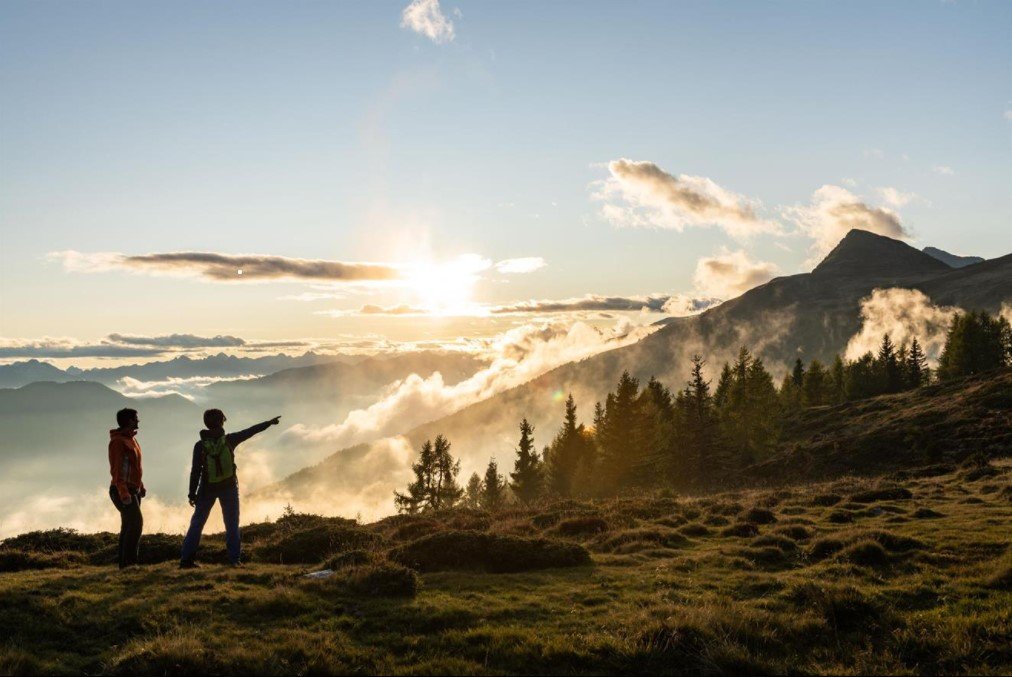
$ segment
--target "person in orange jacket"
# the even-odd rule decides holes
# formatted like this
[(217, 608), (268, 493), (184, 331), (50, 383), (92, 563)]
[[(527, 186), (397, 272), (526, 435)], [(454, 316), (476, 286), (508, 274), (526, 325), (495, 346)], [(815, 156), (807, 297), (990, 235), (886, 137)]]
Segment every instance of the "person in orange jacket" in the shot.
[(127, 408), (117, 412), (116, 417), (119, 428), (110, 430), (110, 440), (108, 450), (111, 476), (110, 497), (121, 516), (121, 525), (118, 552), (118, 564), (121, 569), (138, 563), (139, 544), (143, 526), (143, 519), (141, 511), (141, 499), (147, 494), (142, 479), (142, 458), (141, 449), (136, 437), (139, 426), (139, 418), (136, 410)]

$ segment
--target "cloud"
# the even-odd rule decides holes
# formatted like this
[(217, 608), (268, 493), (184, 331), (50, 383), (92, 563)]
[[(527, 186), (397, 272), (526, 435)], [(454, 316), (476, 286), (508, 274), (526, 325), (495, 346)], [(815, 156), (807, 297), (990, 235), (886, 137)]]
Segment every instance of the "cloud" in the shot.
[(959, 312), (959, 308), (947, 306), (936, 306), (922, 291), (900, 288), (876, 289), (861, 301), (861, 311), (862, 325), (860, 331), (849, 340), (845, 350), (845, 358), (853, 360), (868, 352), (877, 352), (884, 334), (888, 333), (897, 346), (917, 338), (930, 362), (935, 363), (944, 346), (947, 330), (954, 314)]
[(455, 37), (454, 23), (443, 14), (438, 0), (413, 0), (402, 12), (401, 27), (409, 29), (428, 38), (437, 44), (441, 44), (452, 41)]
[(801, 232), (813, 239), (812, 258), (808, 263), (814, 264), (833, 248), (849, 231), (856, 228), (897, 239), (908, 238), (910, 234), (901, 221), (899, 215), (890, 209), (870, 206), (845, 188), (833, 185), (824, 185), (813, 194), (811, 205), (784, 208), (784, 213), (797, 224)]
[(158, 336), (142, 336), (117, 334), (113, 333), (107, 336), (108, 341), (120, 344), (158, 347), (163, 348), (196, 348), (219, 347), (238, 347), (246, 345), (246, 341), (242, 338), (226, 335), (219, 335), (212, 337), (203, 337), (190, 334), (177, 334)]
[(933, 165), (931, 169), (934, 172), (940, 175), (947, 176), (953, 176), (955, 173), (952, 167), (944, 165)]
[(490, 360), (490, 365), (457, 384), (447, 385), (438, 371), (426, 378), (416, 374), (391, 384), (382, 398), (369, 407), (350, 412), (342, 423), (318, 428), (295, 424), (284, 433), (286, 440), (314, 444), (326, 443), (339, 447), (346, 447), (405, 430), (452, 413), (469, 404), (480, 401), (528, 381), (559, 365), (588, 357), (601, 351), (633, 343), (656, 330), (654, 326), (636, 326), (624, 318), (611, 332), (602, 331), (583, 323), (549, 322), (522, 326), (503, 333), (487, 343), (486, 355)]
[(175, 377), (152, 381), (144, 381), (130, 377), (119, 378), (114, 386), (117, 391), (126, 396), (135, 398), (158, 397), (169, 395), (178, 395), (192, 401), (200, 401), (204, 387), (217, 383), (257, 379), (262, 375), (251, 374), (243, 376), (227, 377), (201, 376), (183, 378)]
[(656, 294), (645, 296), (608, 296), (588, 294), (582, 297), (554, 300), (530, 300), (492, 307), (491, 312), (497, 314), (550, 313), (593, 311), (642, 311), (675, 314), (689, 314), (703, 310), (721, 301), (714, 298), (695, 298), (685, 295)]
[(56, 338), (44, 337), (39, 339), (0, 339), (0, 359), (15, 358), (81, 358), (102, 357), (117, 358), (158, 356), (164, 352), (162, 348), (141, 346), (121, 345), (103, 342), (97, 343), (83, 343), (71, 338)]
[(541, 257), (526, 257), (522, 258), (507, 259), (496, 263), (495, 268), (498, 272), (506, 274), (524, 274), (533, 272), (542, 268), (547, 265), (546, 261)]
[(733, 298), (756, 286), (766, 283), (778, 274), (779, 270), (777, 266), (769, 262), (753, 261), (743, 250), (729, 251), (725, 249), (717, 256), (699, 258), (693, 278), (697, 291), (725, 298)]
[(876, 188), (883, 201), (892, 207), (898, 208), (902, 207), (919, 197), (916, 193), (905, 193), (893, 187), (887, 187)]
[(622, 158), (608, 163), (610, 178), (595, 184), (597, 189), (591, 197), (603, 202), (602, 215), (616, 226), (670, 228), (681, 232), (687, 226), (719, 226), (738, 240), (759, 233), (777, 233), (781, 231), (779, 224), (759, 218), (756, 212), (759, 202), (727, 190), (708, 178), (682, 174), (677, 176), (668, 173), (652, 162), (631, 160)]
[(402, 279), (404, 273), (399, 267), (387, 264), (348, 262), (304, 259), (265, 255), (232, 255), (207, 252), (179, 252), (132, 255), (110, 252), (86, 253), (71, 250), (51, 252), (46, 257), (61, 262), (67, 271), (92, 273), (119, 270), (143, 274), (197, 277), (213, 281), (271, 280), (278, 281), (324, 280), (346, 282), (372, 282)]

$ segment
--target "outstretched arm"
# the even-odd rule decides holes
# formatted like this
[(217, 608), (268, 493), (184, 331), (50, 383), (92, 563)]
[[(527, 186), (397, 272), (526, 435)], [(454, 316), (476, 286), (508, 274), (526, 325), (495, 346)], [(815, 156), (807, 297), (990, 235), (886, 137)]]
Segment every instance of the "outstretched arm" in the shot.
[(240, 431), (228, 434), (227, 437), (228, 442), (233, 449), (240, 444), (255, 435), (280, 422), (280, 416), (278, 416)]

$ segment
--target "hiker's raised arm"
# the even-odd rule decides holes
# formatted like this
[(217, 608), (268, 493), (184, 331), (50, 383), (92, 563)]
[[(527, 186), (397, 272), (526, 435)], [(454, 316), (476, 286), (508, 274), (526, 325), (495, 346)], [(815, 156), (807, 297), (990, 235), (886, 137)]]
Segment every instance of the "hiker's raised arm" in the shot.
[(280, 422), (280, 415), (240, 431), (228, 434), (228, 441), (233, 448), (253, 436)]

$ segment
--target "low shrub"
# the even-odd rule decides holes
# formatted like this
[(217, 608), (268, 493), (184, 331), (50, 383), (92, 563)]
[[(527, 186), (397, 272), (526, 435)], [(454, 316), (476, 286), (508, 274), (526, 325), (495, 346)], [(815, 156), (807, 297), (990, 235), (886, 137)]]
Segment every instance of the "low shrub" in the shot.
[(330, 558), (324, 562), (323, 567), (334, 570), (338, 570), (353, 567), (357, 567), (373, 563), (378, 557), (374, 552), (362, 549), (355, 549), (346, 552), (340, 553)]
[(741, 520), (748, 523), (764, 525), (773, 523), (778, 520), (772, 511), (766, 508), (758, 507), (753, 507), (739, 517)]
[(721, 516), (709, 516), (704, 522), (707, 526), (718, 527), (726, 526), (731, 523), (729, 519), (725, 517)]
[(756, 548), (765, 547), (774, 547), (784, 552), (793, 552), (797, 550), (797, 545), (794, 540), (781, 535), (769, 534), (756, 537), (750, 544), (750, 547)]
[(600, 549), (609, 552), (615, 552), (621, 550), (626, 552), (630, 550), (629, 546), (634, 544), (640, 546), (675, 548), (685, 546), (689, 541), (678, 531), (672, 529), (643, 527), (643, 528), (630, 529), (602, 536), (596, 544)]
[(418, 520), (406, 523), (396, 528), (391, 536), (393, 540), (402, 541), (410, 541), (439, 530), (442, 526), (437, 522), (430, 519), (418, 519)]
[(596, 534), (608, 531), (609, 526), (606, 520), (599, 517), (589, 517), (577, 517), (560, 521), (551, 531), (553, 534), (566, 537), (576, 537)]
[(834, 510), (827, 518), (829, 522), (837, 524), (852, 523), (855, 518), (855, 512), (848, 510)]
[(931, 519), (944, 517), (944, 515), (932, 509), (925, 507), (920, 507), (911, 515), (917, 519)]
[(356, 567), (349, 572), (347, 583), (350, 589), (358, 593), (375, 596), (398, 597), (415, 597), (420, 586), (420, 578), (414, 571), (404, 566), (387, 562)]
[(811, 583), (804, 583), (791, 590), (787, 597), (800, 607), (814, 609), (834, 630), (845, 632), (865, 629), (871, 625), (875, 625), (882, 618), (882, 612), (878, 605), (864, 596), (858, 589), (848, 586), (844, 587)]
[(796, 541), (801, 541), (808, 540), (811, 536), (811, 532), (804, 526), (794, 524), (796, 525), (786, 525), (778, 527), (774, 530), (774, 533), (790, 538)]
[(823, 537), (813, 542), (808, 552), (808, 557), (814, 561), (822, 560), (837, 553), (845, 547), (845, 543), (838, 538), (830, 537)]
[(39, 552), (5, 548), (0, 548), (0, 572), (10, 572), (79, 566), (87, 562), (83, 553), (70, 551)]
[(890, 561), (890, 557), (888, 553), (882, 545), (876, 541), (871, 539), (866, 539), (857, 542), (845, 548), (840, 554), (840, 558), (849, 562), (862, 566), (878, 567), (887, 565)]
[(737, 537), (750, 538), (758, 535), (759, 531), (757, 526), (754, 523), (740, 522), (724, 528), (721, 532), (721, 535), (727, 537)]
[(581, 566), (592, 563), (587, 550), (578, 544), (547, 539), (534, 539), (472, 531), (445, 531), (428, 535), (410, 543), (391, 549), (388, 557), (393, 561), (419, 571), (468, 570), (482, 570), (494, 573), (516, 572), (549, 568)]
[(712, 531), (707, 527), (698, 523), (690, 523), (679, 528), (679, 533), (687, 537), (697, 537), (709, 535)]
[(893, 487), (882, 487), (853, 494), (850, 496), (850, 500), (855, 503), (865, 504), (878, 501), (907, 500), (912, 498), (912, 493), (904, 487), (898, 486)]
[(286, 564), (315, 564), (334, 553), (356, 549), (366, 548), (377, 543), (381, 539), (378, 535), (365, 530), (360, 527), (325, 522), (303, 530), (279, 531), (255, 548), (254, 553), (258, 561)]
[(836, 494), (822, 494), (814, 497), (811, 501), (811, 505), (816, 506), (829, 507), (835, 505), (841, 501), (842, 497)]

